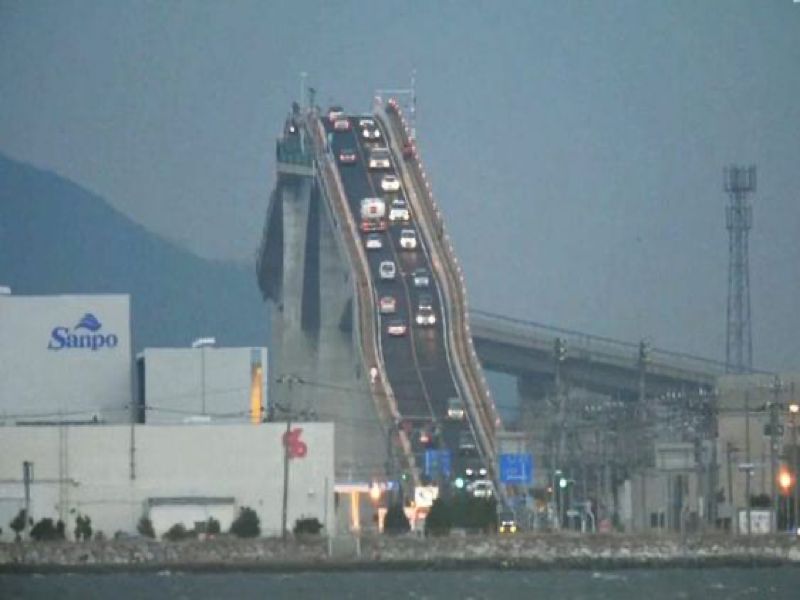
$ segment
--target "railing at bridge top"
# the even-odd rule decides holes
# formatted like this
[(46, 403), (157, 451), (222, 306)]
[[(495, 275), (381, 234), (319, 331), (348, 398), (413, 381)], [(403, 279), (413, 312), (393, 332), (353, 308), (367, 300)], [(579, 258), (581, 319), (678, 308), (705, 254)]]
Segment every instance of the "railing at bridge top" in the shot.
[[(532, 321), (519, 319), (474, 309), (470, 311), (473, 327), (473, 335), (477, 335), (483, 325), (520, 341), (528, 340), (528, 345), (532, 345), (532, 339), (545, 340), (548, 350), (552, 348), (552, 343), (557, 337), (566, 341), (569, 355), (577, 358), (606, 357), (633, 364), (638, 357), (639, 344), (540, 323)], [(708, 377), (715, 377), (726, 372), (725, 363), (685, 353), (650, 347), (649, 352), (650, 365), (678, 370)], [(765, 371), (753, 370), (753, 373), (768, 373)]]

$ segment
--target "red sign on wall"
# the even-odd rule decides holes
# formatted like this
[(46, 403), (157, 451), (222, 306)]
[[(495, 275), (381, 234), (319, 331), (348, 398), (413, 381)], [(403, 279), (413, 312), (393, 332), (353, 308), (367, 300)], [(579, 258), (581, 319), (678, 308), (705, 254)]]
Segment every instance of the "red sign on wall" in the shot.
[(287, 450), (289, 458), (303, 458), (307, 455), (308, 449), (307, 444), (300, 439), (303, 429), (301, 428), (295, 428), (288, 431), (283, 434), (283, 443)]

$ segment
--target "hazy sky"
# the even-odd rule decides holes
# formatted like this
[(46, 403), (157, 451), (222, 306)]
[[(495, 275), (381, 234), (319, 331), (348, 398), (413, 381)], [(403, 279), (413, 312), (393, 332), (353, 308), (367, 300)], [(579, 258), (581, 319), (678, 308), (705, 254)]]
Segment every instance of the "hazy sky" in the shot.
[(648, 335), (659, 346), (720, 358), (724, 357), (727, 256), (722, 169), (728, 162), (757, 163), (759, 176), (750, 246), (755, 363), (764, 367), (800, 371), (800, 8), (793, 0), (724, 1), (462, 2), (235, 1), (98, 2), (0, 0), (0, 151), (64, 175), (103, 196), (135, 220), (205, 256), (253, 260), (269, 192), (274, 183), (274, 140), (292, 100), (299, 95), (299, 72), (307, 71), (322, 104), (335, 101), (354, 111), (368, 110), (375, 88), (404, 86), (417, 68), (419, 146), (466, 272), (472, 307), (632, 340)]

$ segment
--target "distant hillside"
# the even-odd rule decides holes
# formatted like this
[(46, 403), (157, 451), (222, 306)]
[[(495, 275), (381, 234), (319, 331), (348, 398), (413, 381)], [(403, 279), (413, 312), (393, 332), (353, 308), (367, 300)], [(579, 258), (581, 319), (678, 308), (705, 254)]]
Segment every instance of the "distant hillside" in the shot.
[(203, 259), (148, 231), (111, 207), (100, 197), (61, 177), (12, 160), (0, 154), (0, 285), (9, 285), (15, 294), (88, 293), (118, 292), (131, 294), (134, 343), (137, 351), (146, 346), (185, 346), (198, 336), (216, 336), (219, 345), (265, 345), (267, 340), (266, 308), (260, 297), (253, 268)]

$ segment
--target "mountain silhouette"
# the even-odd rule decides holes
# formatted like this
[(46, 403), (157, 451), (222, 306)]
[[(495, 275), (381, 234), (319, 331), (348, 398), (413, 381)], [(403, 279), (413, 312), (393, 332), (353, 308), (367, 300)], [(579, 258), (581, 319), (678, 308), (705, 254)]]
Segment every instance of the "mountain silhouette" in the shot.
[(134, 350), (159, 346), (188, 347), (194, 338), (213, 335), (220, 346), (262, 346), (267, 344), (267, 312), (260, 296), (253, 267), (201, 258), (140, 226), (113, 208), (102, 198), (60, 176), (11, 159), (0, 153), (0, 285), (10, 286), (14, 294), (127, 293), (131, 295)]

